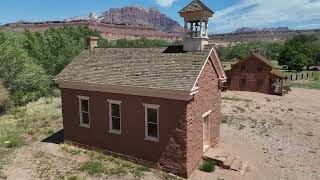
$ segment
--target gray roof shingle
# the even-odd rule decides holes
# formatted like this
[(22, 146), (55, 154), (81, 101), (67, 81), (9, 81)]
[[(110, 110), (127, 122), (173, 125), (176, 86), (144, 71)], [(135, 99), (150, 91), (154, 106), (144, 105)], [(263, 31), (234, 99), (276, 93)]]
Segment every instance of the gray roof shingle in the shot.
[(56, 77), (56, 81), (101, 85), (127, 86), (132, 87), (139, 87), (160, 89), (192, 91), (191, 90), (213, 46), (206, 46), (203, 52), (183, 52), (181, 46), (172, 46), (167, 48), (97, 48), (92, 51), (86, 50), (81, 53), (59, 74)]
[(210, 12), (210, 13), (214, 14), (214, 12), (204, 4), (203, 4), (201, 0), (192, 0), (192, 2), (190, 3), (185, 7), (181, 10), (178, 12), (180, 13), (184, 12), (199, 11), (205, 10)]

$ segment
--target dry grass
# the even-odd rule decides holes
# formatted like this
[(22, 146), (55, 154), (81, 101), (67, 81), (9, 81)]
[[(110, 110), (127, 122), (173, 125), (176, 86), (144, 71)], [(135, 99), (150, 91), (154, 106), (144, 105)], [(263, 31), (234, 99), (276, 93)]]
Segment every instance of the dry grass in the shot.
[[(60, 98), (43, 98), (35, 102), (29, 103), (28, 105), (21, 107), (17, 107), (12, 109), (8, 111), (6, 115), (0, 116), (0, 162), (4, 162), (4, 158), (13, 151), (9, 149), (14, 149), (27, 144), (40, 138), (45, 138), (48, 134), (52, 134), (52, 133), (61, 129), (61, 105)], [(1, 172), (1, 165), (0, 170)]]
[(94, 151), (83, 149), (73, 146), (65, 144), (61, 146), (62, 150), (66, 152), (76, 156), (83, 155), (87, 155), (90, 157), (88, 161), (80, 165), (79, 170), (88, 174), (89, 175), (98, 175), (102, 177), (104, 176), (108, 177), (112, 176), (119, 177), (123, 177), (129, 174), (131, 174), (134, 178), (138, 178), (138, 179), (144, 176), (147, 171), (148, 173), (151, 169), (145, 166), (139, 165), (136, 164), (129, 161), (118, 158)]

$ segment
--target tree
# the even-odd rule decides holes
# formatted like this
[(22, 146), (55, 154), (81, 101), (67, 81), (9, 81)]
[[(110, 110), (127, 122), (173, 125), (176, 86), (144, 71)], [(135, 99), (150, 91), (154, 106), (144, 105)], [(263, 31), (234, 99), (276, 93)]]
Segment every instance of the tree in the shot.
[[(320, 46), (320, 41), (318, 37), (312, 34), (308, 35), (303, 34), (301, 35), (296, 36), (292, 39), (287, 41), (281, 50), (278, 59), (279, 64), (282, 65), (286, 65), (290, 68), (288, 69), (293, 69), (298, 71), (302, 70), (301, 66), (303, 65), (308, 68), (310, 66), (318, 64), (318, 57)], [(300, 61), (302, 62), (297, 62)]]
[(11, 33), (0, 33), (0, 78), (3, 79), (5, 85), (10, 92), (10, 98), (15, 105), (23, 105), (33, 100), (36, 100), (41, 97), (48, 95), (50, 87), (50, 79), (46, 74), (42, 67), (34, 63), (33, 59), (29, 57), (27, 52), (24, 49), (22, 45), (23, 40), (23, 36), (17, 34)]

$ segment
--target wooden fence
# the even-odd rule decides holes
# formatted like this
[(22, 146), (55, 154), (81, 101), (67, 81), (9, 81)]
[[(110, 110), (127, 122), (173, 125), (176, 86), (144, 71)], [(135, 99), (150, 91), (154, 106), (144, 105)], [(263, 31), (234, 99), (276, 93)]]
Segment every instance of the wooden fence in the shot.
[(306, 73), (300, 73), (288, 74), (284, 75), (284, 80), (287, 81), (305, 80), (312, 79), (314, 78), (315, 74), (314, 72), (308, 72)]

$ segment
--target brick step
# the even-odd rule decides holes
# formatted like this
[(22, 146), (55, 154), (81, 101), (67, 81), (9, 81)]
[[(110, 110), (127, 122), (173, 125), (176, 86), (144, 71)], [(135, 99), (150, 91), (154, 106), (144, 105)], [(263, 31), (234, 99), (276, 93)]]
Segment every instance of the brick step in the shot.
[(231, 169), (231, 165), (232, 165), (236, 158), (235, 156), (231, 155), (229, 155), (223, 163), (223, 168), (227, 169)]
[(244, 162), (242, 162), (241, 165), (240, 171), (241, 175), (244, 175), (248, 167), (248, 162), (246, 161)]
[(238, 158), (236, 158), (232, 164), (230, 168), (231, 170), (238, 171), (240, 170), (242, 164), (240, 159)]
[(211, 148), (203, 155), (203, 159), (206, 160), (210, 160), (214, 162), (218, 166), (225, 169), (229, 169), (231, 170), (238, 171), (242, 174), (240, 175), (244, 175), (248, 167), (248, 163), (247, 161), (243, 162), (240, 159), (240, 157), (237, 157), (227, 152), (217, 151)]

